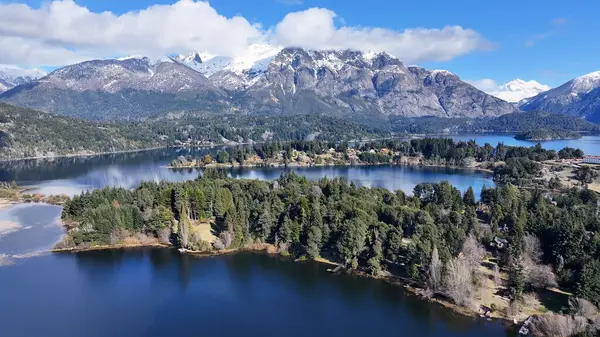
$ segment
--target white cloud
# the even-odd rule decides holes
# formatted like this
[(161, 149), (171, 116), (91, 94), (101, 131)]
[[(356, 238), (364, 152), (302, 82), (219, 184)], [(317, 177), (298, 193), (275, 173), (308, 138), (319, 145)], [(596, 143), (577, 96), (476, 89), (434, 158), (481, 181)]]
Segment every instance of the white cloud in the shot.
[(165, 54), (198, 50), (225, 56), (236, 56), (246, 49), (249, 44), (266, 41), (287, 46), (295, 46), (318, 49), (332, 49), (345, 48), (376, 51), (385, 50), (408, 62), (445, 61), (470, 52), (489, 48), (490, 44), (476, 31), (458, 26), (450, 26), (437, 29), (416, 28), (397, 31), (384, 28), (345, 26), (342, 20), (336, 20), (341, 26), (337, 27), (334, 22), (337, 14), (327, 9), (315, 8), (287, 14), (280, 23), (269, 29), (265, 29), (258, 23), (253, 23), (240, 16), (227, 17), (220, 14), (205, 1), (182, 0), (170, 5), (154, 5), (139, 11), (133, 11), (118, 15), (111, 12), (95, 13), (71, 0), (55, 0), (35, 9), (23, 4), (0, 4), (0, 63), (14, 63), (26, 65), (61, 65), (80, 61), (84, 59), (140, 54), (153, 57)]
[(477, 50), (483, 50), (491, 48), (491, 44), (475, 31), (457, 26), (448, 26), (441, 29), (429, 29), (421, 28), (407, 29), (401, 32), (383, 28), (342, 26), (338, 28), (333, 24), (337, 14), (330, 10), (322, 8), (312, 8), (307, 10), (288, 14), (275, 28), (276, 39), (283, 45), (317, 49), (350, 49), (380, 51), (384, 50), (398, 57), (408, 63), (428, 61), (447, 61), (455, 57)]
[(472, 85), (478, 89), (485, 92), (490, 92), (498, 89), (499, 85), (494, 80), (490, 79), (482, 79), (478, 80), (466, 80), (464, 81)]
[[(228, 18), (219, 14), (206, 2), (201, 1), (183, 0), (171, 5), (156, 5), (140, 11), (126, 13), (118, 16), (110, 12), (94, 13), (70, 0), (57, 0), (42, 6), (40, 9), (33, 9), (25, 5), (16, 4), (0, 5), (0, 36), (7, 38), (20, 38), (30, 45), (53, 49), (51, 57), (38, 59), (37, 63), (51, 65), (71, 62), (79, 57), (73, 55), (61, 62), (54, 57), (62, 53), (67, 57), (73, 50), (77, 56), (92, 55), (99, 57), (127, 54), (142, 54), (152, 56), (178, 51), (190, 51), (197, 48), (202, 48), (220, 54), (230, 56), (244, 49), (253, 40), (261, 37), (260, 27), (239, 16)], [(7, 55), (12, 53), (11, 49), (0, 48), (0, 63), (6, 63), (5, 58), (15, 58)]]

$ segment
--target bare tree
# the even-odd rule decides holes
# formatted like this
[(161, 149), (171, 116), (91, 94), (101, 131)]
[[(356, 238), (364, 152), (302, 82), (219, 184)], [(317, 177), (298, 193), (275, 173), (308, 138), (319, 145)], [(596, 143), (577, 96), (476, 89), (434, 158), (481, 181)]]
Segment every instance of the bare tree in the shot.
[(162, 228), (158, 230), (158, 239), (160, 243), (165, 244), (169, 244), (170, 242), (170, 230), (167, 228)]
[(500, 276), (500, 272), (498, 264), (494, 264), (493, 274), (495, 286), (498, 287), (499, 287), (502, 285), (502, 281)]
[(580, 316), (584, 317), (588, 319), (593, 319), (596, 315), (598, 310), (594, 304), (587, 300), (580, 298), (569, 298), (569, 305), (571, 313), (576, 316)]
[(524, 236), (524, 252), (523, 265), (525, 270), (526, 280), (528, 283), (537, 288), (555, 287), (557, 284), (556, 277), (551, 266), (541, 264), (543, 252), (542, 251), (540, 242), (538, 238), (531, 235)]
[(582, 317), (577, 317), (565, 316), (553, 313), (551, 313), (537, 317), (532, 323), (531, 328), (534, 336), (555, 337), (569, 337), (585, 331), (589, 327), (586, 319)]
[(507, 317), (511, 319), (516, 317), (517, 316), (518, 316), (520, 310), (518, 301), (513, 299), (514, 300), (511, 300), (508, 307), (506, 308), (507, 312)]
[(464, 242), (461, 253), (468, 263), (469, 267), (472, 271), (476, 271), (480, 265), (485, 255), (486, 249), (472, 236), (474, 235), (469, 235)]
[(473, 288), (472, 269), (467, 260), (463, 258), (452, 258), (446, 265), (446, 271), (444, 280), (446, 292), (449, 297), (453, 299), (455, 303), (462, 306), (466, 306), (470, 305), (473, 292)]
[(555, 274), (553, 272), (551, 266), (545, 265), (538, 265), (534, 264), (531, 260), (525, 258), (525, 273), (528, 284), (529, 282), (533, 287), (540, 288), (555, 287), (558, 285)]
[(227, 231), (225, 231), (220, 234), (218, 239), (213, 243), (213, 247), (218, 250), (221, 250), (229, 248), (233, 240), (233, 237), (231, 233)]
[(435, 245), (432, 252), (431, 262), (429, 268), (429, 280), (428, 285), (431, 291), (436, 292), (440, 289), (441, 284), (442, 280), (442, 264), (440, 259), (438, 250)]
[(539, 303), (539, 298), (536, 293), (532, 292), (530, 292), (524, 294), (522, 300), (524, 306), (531, 309), (536, 309), (538, 306), (540, 302)]
[(543, 254), (540, 243), (539, 239), (535, 236), (531, 235), (526, 235), (523, 240), (524, 245), (524, 249), (525, 255), (529, 257), (534, 263), (539, 264), (541, 260)]
[(596, 331), (600, 331), (600, 316), (596, 316), (593, 320), (592, 322), (592, 326)]

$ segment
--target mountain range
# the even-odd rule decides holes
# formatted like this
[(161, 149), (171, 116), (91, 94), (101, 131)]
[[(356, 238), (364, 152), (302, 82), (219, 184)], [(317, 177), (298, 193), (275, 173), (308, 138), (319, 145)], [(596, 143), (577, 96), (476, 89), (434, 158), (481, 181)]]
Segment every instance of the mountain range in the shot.
[(19, 85), (28, 83), (47, 75), (45, 72), (37, 69), (26, 69), (15, 66), (7, 65), (0, 65), (0, 93), (6, 91), (15, 87)]
[(400, 60), (386, 53), (365, 53), (353, 51), (314, 51), (297, 48), (276, 49), (260, 45), (254, 47), (245, 57), (228, 58), (195, 53), (153, 60), (145, 57), (133, 57), (105, 60), (93, 60), (61, 68), (43, 77), (15, 87), (0, 95), (1, 99), (17, 105), (64, 115), (98, 120), (109, 119), (142, 119), (164, 112), (182, 110), (195, 110), (210, 113), (235, 112), (246, 114), (289, 114), (308, 113), (360, 118), (379, 116), (493, 117), (518, 111), (513, 105), (479, 90), (447, 71), (437, 70), (430, 71), (419, 67), (405, 67)]
[(167, 112), (188, 111), (203, 114), (237, 113), (250, 115), (316, 114), (368, 121), (374, 117), (466, 117), (471, 118), (499, 116), (513, 112), (538, 110), (584, 118), (600, 123), (600, 72), (591, 73), (574, 79), (554, 89), (534, 81), (514, 80), (486, 93), (463, 81), (456, 75), (445, 70), (429, 70), (416, 66), (405, 66), (399, 59), (384, 52), (361, 52), (346, 50), (317, 51), (298, 48), (280, 48), (265, 44), (254, 44), (238, 57), (227, 57), (195, 52), (154, 59), (138, 56), (104, 60), (92, 60), (64, 67), (47, 74), (37, 70), (27, 70), (15, 67), (0, 66), (0, 93), (0, 99), (17, 105), (68, 116), (97, 120), (141, 120), (158, 116)]

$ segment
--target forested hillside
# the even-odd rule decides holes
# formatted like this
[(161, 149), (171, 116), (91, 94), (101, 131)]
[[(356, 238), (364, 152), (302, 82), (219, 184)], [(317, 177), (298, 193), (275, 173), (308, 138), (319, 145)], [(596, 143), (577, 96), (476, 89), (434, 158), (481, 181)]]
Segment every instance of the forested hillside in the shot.
[(537, 113), (527, 113), (512, 114), (490, 119), (453, 119), (433, 117), (413, 118), (378, 118), (358, 115), (351, 119), (327, 116), (298, 114), (281, 116), (252, 116), (234, 113), (221, 115), (210, 114), (194, 111), (169, 113), (141, 122), (96, 122), (64, 117), (0, 103), (0, 159), (13, 159), (62, 155), (91, 154), (105, 152), (127, 151), (147, 148), (173, 146), (196, 146), (273, 141), (321, 140), (334, 142), (380, 138), (400, 137), (409, 134), (429, 134), (471, 132), (522, 132), (542, 127), (553, 128), (560, 126), (562, 130), (570, 130), (591, 132), (598, 131), (599, 126), (574, 117)]
[(0, 103), (0, 159), (12, 159), (28, 157), (82, 154), (122, 151), (163, 146), (168, 144), (163, 140), (148, 127), (139, 123), (100, 123), (59, 116), (37, 111)]

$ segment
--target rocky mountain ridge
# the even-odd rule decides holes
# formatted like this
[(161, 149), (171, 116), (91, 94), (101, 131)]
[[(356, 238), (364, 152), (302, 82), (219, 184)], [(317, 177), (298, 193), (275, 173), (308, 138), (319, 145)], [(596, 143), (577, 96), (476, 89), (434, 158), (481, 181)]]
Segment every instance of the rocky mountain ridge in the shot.
[(597, 71), (575, 78), (567, 82), (560, 86), (537, 95), (520, 103), (520, 108), (526, 111), (539, 110), (579, 117), (584, 118), (589, 121), (600, 123), (600, 71)]
[(153, 60), (143, 57), (88, 61), (58, 69), (42, 78), (16, 87), (0, 95), (0, 99), (19, 105), (70, 116), (92, 119), (141, 119), (163, 112), (192, 109), (210, 112), (236, 111), (248, 114), (280, 114), (311, 113), (343, 116), (354, 119), (367, 118), (372, 115), (385, 116), (492, 117), (518, 111), (513, 105), (487, 94), (464, 82), (450, 72), (437, 70), (431, 71), (418, 67), (405, 67), (399, 59), (386, 53), (365, 53), (347, 50), (331, 51), (317, 51), (294, 48), (278, 48), (257, 45), (246, 57), (226, 58), (195, 53)]

